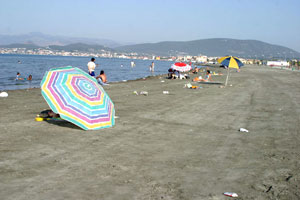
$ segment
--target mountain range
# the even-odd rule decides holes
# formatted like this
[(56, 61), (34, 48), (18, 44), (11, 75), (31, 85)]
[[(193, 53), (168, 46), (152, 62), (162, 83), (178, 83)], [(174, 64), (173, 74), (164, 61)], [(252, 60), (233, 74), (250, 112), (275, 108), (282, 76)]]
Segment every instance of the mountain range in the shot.
[(210, 56), (219, 56), (232, 55), (240, 57), (249, 58), (289, 58), (300, 57), (300, 53), (296, 51), (286, 47), (271, 44), (255, 40), (242, 40), (223, 38), (216, 38), (212, 39), (206, 39), (190, 41), (180, 42), (171, 41), (165, 42), (139, 44), (122, 46), (114, 48), (118, 51), (129, 52), (135, 52), (141, 54), (156, 54), (165, 56), (176, 55), (191, 55), (195, 56), (200, 54)]
[(21, 44), (35, 44), (39, 46), (60, 45), (62, 46), (71, 44), (76, 43), (93, 44), (97, 44), (112, 48), (115, 47), (123, 45), (119, 43), (112, 40), (104, 39), (91, 38), (75, 37), (60, 36), (56, 36), (45, 34), (38, 32), (30, 32), (32, 33), (17, 35), (0, 35), (0, 45), (7, 45), (16, 43)]
[(56, 50), (90, 52), (94, 53), (99, 52), (104, 50), (107, 51), (123, 53), (130, 53), (134, 52), (143, 55), (177, 56), (180, 55), (190, 55), (194, 56), (198, 55), (217, 56), (233, 55), (235, 56), (247, 58), (258, 58), (262, 59), (267, 58), (300, 58), (300, 53), (287, 47), (271, 44), (256, 40), (241, 40), (225, 38), (218, 38), (187, 41), (170, 41), (154, 43), (149, 43), (129, 45), (122, 45), (111, 40), (102, 39), (82, 38), (46, 35), (41, 33), (31, 33), (17, 36), (0, 35), (0, 47), (12, 48), (16, 47), (32, 49), (37, 48), (46, 48)]

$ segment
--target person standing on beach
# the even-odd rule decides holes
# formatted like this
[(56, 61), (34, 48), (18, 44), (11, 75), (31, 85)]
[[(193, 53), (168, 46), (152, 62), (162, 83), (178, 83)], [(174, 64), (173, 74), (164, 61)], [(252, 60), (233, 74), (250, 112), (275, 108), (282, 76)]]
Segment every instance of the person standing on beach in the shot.
[(132, 68), (136, 66), (135, 65), (134, 61), (131, 61), (131, 66)]
[(150, 66), (150, 71), (153, 72), (154, 72), (154, 62), (152, 62)]
[(96, 66), (95, 62), (95, 58), (91, 58), (91, 62), (90, 60), (87, 65), (88, 66), (88, 70), (89, 74), (90, 75), (94, 77), (95, 77), (95, 72), (94, 71)]

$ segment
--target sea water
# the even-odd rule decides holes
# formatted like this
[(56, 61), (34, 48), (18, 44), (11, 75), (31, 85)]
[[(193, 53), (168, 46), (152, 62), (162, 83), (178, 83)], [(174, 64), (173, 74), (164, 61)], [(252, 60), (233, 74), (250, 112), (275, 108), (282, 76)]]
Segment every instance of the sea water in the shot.
[[(60, 56), (32, 55), (0, 55), (0, 91), (8, 90), (25, 89), (32, 87), (40, 87), (40, 83), (46, 71), (53, 68), (68, 66), (77, 67), (87, 72), (87, 63), (90, 61), (91, 57), (82, 57)], [(104, 70), (109, 82), (120, 82), (126, 80), (133, 80), (155, 75), (166, 74), (173, 62), (169, 61), (165, 61), (155, 60), (155, 71), (151, 73), (149, 68), (153, 60), (145, 60), (113, 58), (96, 58), (96, 64), (100, 64), (95, 69), (95, 75), (100, 75), (100, 70)], [(21, 73), (21, 78), (27, 78), (31, 73), (32, 77), (32, 81), (21, 80), (15, 81), (17, 72)], [(132, 60), (135, 64), (135, 67), (131, 67)]]

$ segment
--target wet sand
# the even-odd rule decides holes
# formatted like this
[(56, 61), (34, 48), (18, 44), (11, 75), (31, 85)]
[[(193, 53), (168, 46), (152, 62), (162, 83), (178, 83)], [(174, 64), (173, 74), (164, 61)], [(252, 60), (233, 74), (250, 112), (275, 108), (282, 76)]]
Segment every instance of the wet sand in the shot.
[[(5, 200), (76, 199), (88, 200), (101, 199), (184, 199), (188, 200), (209, 199), (230, 199), (222, 194), (226, 192), (236, 192), (240, 199), (300, 199), (300, 86), (300, 73), (290, 71), (258, 66), (245, 66), (240, 73), (231, 73), (228, 87), (220, 89), (220, 85), (195, 84), (203, 87), (199, 89), (188, 89), (183, 86), (192, 80), (168, 80), (161, 77), (155, 77), (123, 83), (115, 83), (104, 87), (116, 106), (116, 125), (112, 128), (95, 131), (84, 131), (67, 122), (35, 122), (34, 117), (42, 110), (48, 108), (38, 89), (8, 91), (8, 98), (0, 98), (0, 197)], [(133, 91), (148, 91), (148, 96), (134, 95)], [(223, 82), (226, 76), (212, 76), (213, 80)], [(250, 133), (238, 132), (239, 128), (247, 128)], [(168, 95), (162, 93), (169, 90)], [(216, 69), (225, 74), (224, 70)]]

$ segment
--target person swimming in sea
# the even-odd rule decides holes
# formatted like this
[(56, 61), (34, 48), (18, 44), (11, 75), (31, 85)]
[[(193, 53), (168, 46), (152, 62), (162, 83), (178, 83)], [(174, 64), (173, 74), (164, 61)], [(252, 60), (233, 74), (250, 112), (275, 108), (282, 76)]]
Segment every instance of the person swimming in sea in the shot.
[(29, 89), (33, 88), (32, 87), (32, 75), (30, 74), (27, 79), (29, 83)]
[(17, 71), (17, 75), (15, 80), (17, 81), (18, 80), (24, 80), (24, 78), (19, 77), (22, 75), (18, 72)]
[(32, 75), (30, 74), (27, 79), (28, 81), (32, 81)]

